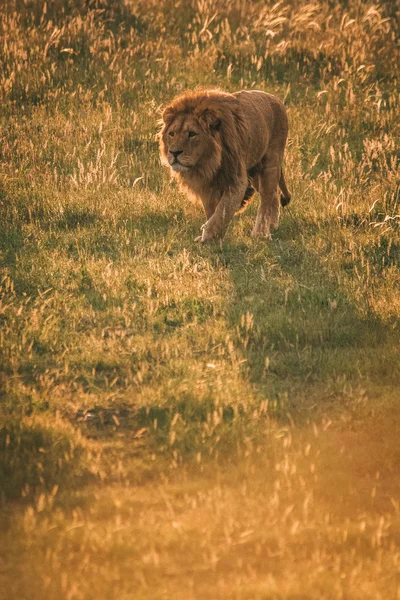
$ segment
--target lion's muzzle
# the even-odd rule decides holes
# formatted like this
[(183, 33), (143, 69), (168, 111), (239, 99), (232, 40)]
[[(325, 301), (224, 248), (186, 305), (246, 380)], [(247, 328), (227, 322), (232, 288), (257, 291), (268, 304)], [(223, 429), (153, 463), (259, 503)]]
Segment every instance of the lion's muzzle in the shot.
[(174, 150), (176, 151), (169, 150), (168, 155), (168, 162), (172, 169), (176, 172), (184, 172), (188, 170), (189, 170), (190, 166), (185, 164), (181, 162), (178, 158), (184, 152), (181, 150)]

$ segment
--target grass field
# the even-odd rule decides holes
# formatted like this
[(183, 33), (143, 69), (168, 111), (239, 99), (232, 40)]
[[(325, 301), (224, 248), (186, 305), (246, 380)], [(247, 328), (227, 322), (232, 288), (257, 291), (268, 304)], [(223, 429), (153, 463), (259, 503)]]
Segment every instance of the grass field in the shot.
[[(316, 0), (307, 4), (299, 1), (157, 0), (74, 1), (4, 0), (0, 10), (0, 600), (320, 600), (392, 600), (400, 598), (400, 153), (400, 2)], [(223, 243), (200, 246), (193, 241), (205, 219), (201, 206), (191, 203), (178, 189), (159, 160), (156, 136), (162, 107), (177, 93), (199, 84), (231, 90), (260, 88), (283, 98), (291, 123), (284, 169), (293, 200), (272, 240), (250, 239), (258, 201), (234, 221)]]

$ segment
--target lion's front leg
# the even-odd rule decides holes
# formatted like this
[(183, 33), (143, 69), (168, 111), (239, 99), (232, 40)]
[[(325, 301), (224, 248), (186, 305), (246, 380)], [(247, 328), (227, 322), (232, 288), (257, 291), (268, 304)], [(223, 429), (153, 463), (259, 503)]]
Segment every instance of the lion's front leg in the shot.
[(234, 190), (231, 189), (226, 192), (224, 192), (220, 201), (216, 207), (214, 214), (210, 217), (202, 228), (202, 235), (195, 239), (204, 243), (212, 240), (223, 239), (227, 229), (235, 213), (240, 206), (247, 186), (247, 178), (239, 182)]
[(206, 214), (207, 220), (210, 220), (214, 214), (217, 207), (222, 197), (221, 192), (217, 191), (208, 191), (207, 193), (203, 193), (200, 197)]

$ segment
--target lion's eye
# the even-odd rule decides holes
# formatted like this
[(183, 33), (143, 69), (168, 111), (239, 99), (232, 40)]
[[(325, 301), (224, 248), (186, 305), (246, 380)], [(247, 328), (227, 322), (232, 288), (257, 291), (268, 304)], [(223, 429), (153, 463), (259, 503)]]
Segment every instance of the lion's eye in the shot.
[(169, 134), (170, 137), (173, 137), (174, 136), (174, 132), (172, 131), (170, 131)]
[(188, 132), (188, 136), (189, 138), (193, 137), (197, 135), (195, 132), (191, 131)]

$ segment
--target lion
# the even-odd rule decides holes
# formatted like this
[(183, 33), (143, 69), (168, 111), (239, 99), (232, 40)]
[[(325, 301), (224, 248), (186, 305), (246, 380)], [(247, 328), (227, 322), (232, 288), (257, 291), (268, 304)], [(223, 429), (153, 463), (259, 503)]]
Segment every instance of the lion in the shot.
[[(251, 235), (269, 237), (271, 230), (278, 228), (280, 207), (289, 203), (291, 196), (287, 188), (282, 168), (283, 156), (288, 133), (288, 121), (284, 105), (277, 97), (262, 91), (241, 91), (234, 94), (215, 89), (199, 91), (188, 91), (175, 98), (163, 111), (160, 144), (161, 159), (188, 190), (201, 199), (208, 220), (202, 227), (202, 234), (195, 239), (202, 243), (223, 238), (234, 215), (244, 209), (256, 190), (260, 194), (261, 200)], [(280, 203), (277, 192), (278, 185), (282, 192)]]

